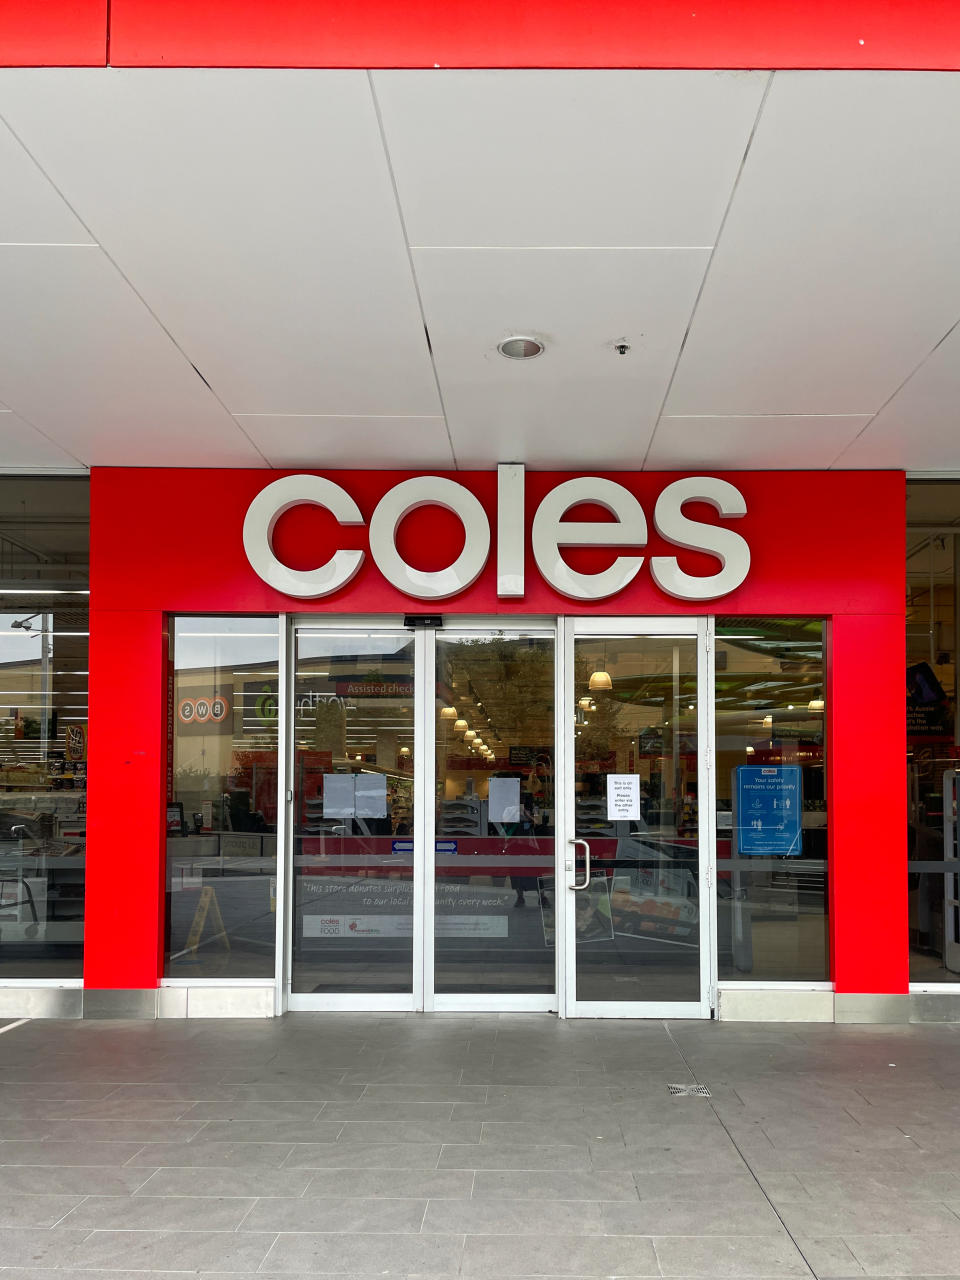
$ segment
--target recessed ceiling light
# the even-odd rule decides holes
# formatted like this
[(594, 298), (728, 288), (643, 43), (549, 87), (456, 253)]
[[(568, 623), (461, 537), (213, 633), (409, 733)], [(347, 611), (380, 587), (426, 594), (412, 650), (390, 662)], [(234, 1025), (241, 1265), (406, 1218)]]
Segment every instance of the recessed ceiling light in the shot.
[(519, 360), (533, 359), (544, 352), (544, 344), (534, 338), (527, 336), (514, 336), (500, 342), (497, 347), (500, 354), (510, 359)]

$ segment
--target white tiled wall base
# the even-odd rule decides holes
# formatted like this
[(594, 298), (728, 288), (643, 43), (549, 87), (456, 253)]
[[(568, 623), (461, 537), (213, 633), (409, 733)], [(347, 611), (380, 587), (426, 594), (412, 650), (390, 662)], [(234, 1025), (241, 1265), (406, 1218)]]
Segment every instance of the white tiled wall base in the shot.
[(771, 988), (762, 990), (733, 988), (720, 990), (718, 994), (718, 1015), (721, 1020), (733, 1021), (778, 1022), (834, 1022), (834, 993), (830, 991), (802, 991)]

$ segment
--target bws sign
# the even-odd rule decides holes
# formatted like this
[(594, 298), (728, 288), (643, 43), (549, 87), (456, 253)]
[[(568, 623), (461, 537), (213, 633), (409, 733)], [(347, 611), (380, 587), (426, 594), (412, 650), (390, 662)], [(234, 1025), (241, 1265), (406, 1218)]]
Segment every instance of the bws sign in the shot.
[[(399, 591), (421, 601), (438, 601), (454, 597), (475, 583), (486, 567), (492, 551), (492, 534), (486, 511), (471, 490), (446, 476), (424, 475), (404, 480), (389, 489), (378, 502), (369, 521), (369, 553), (382, 576)], [(623, 485), (608, 478), (581, 476), (557, 484), (540, 501), (532, 518), (531, 547), (537, 570), (550, 587), (573, 601), (586, 602), (606, 600), (625, 589), (643, 569), (645, 557), (634, 552), (648, 543), (647, 516), (638, 498)], [(727, 523), (747, 514), (742, 493), (727, 480), (708, 476), (683, 478), (667, 484), (656, 497), (651, 517), (659, 540), (677, 548), (705, 553), (717, 562), (716, 571), (702, 575), (688, 574), (673, 555), (650, 556), (648, 570), (655, 585), (669, 596), (687, 602), (709, 601), (728, 595), (746, 580), (751, 560), (748, 542)], [(274, 553), (273, 532), (282, 514), (301, 504), (324, 507), (342, 527), (365, 524), (360, 509), (346, 489), (326, 477), (302, 474), (284, 477), (264, 487), (248, 506), (243, 525), (243, 544), (250, 566), (265, 583), (288, 596), (317, 600), (338, 590), (355, 578), (366, 556), (362, 549), (337, 549), (322, 566), (307, 570), (292, 569)], [(524, 467), (511, 463), (498, 468), (496, 527), (496, 592), (499, 599), (522, 599), (525, 593), (525, 552)], [(464, 529), (463, 551), (445, 568), (427, 571), (410, 566), (397, 549), (397, 529), (409, 513), (431, 504), (453, 513)], [(574, 571), (563, 557), (563, 547), (631, 548), (631, 554), (618, 555), (605, 570), (589, 573)], [(612, 522), (566, 520), (573, 508), (585, 503), (601, 505), (613, 518)], [(694, 520), (683, 511), (687, 503), (706, 503), (717, 512), (718, 524)]]

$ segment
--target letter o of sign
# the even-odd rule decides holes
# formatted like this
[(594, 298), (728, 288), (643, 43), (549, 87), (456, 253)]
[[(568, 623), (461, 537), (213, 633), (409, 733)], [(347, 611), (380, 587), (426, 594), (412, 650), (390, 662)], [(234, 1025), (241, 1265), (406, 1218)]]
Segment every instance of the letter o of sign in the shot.
[(259, 577), (281, 593), (301, 598), (315, 598), (330, 594), (350, 581), (360, 568), (365, 554), (360, 550), (339, 550), (324, 564), (315, 569), (302, 571), (289, 568), (275, 557), (272, 544), (273, 531), (281, 515), (295, 506), (305, 504), (324, 507), (332, 513), (340, 525), (363, 525), (363, 518), (357, 505), (340, 485), (321, 477), (302, 474), (282, 478), (266, 486), (252, 501), (244, 519), (243, 542), (248, 561)]
[[(436, 476), (421, 476), (401, 482), (386, 493), (377, 506), (370, 521), (369, 542), (372, 556), (379, 569), (391, 584), (404, 593), (420, 599), (437, 600), (454, 596), (473, 584), (483, 571), (490, 550), (490, 529), (486, 514), (479, 500), (463, 486), (447, 478)], [(395, 539), (398, 526), (410, 512), (424, 505), (438, 505), (454, 513), (464, 526), (465, 541), (463, 550), (453, 564), (442, 570), (430, 571), (417, 570), (406, 563), (397, 551)]]

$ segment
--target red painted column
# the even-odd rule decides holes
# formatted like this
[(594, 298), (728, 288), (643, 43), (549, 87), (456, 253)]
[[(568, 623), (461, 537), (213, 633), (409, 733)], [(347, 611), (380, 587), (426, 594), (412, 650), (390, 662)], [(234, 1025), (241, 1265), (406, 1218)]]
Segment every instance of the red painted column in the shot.
[(156, 988), (162, 971), (163, 941), (166, 768), (166, 685), (167, 637), (163, 612), (92, 609), (90, 613), (88, 791), (84, 981), (86, 988)]
[(909, 989), (907, 874), (905, 643), (905, 618), (903, 614), (835, 615), (828, 645), (827, 742), (831, 946), (833, 977), (837, 993), (902, 994)]

